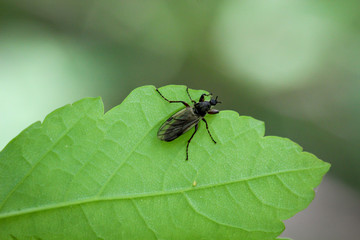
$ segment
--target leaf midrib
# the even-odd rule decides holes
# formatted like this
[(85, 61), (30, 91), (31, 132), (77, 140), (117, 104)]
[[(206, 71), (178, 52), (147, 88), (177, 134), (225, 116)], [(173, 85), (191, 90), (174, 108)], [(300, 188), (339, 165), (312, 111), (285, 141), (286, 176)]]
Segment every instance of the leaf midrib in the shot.
[(246, 181), (273, 176), (279, 174), (295, 172), (311, 170), (319, 169), (326, 167), (321, 165), (321, 167), (294, 169), (272, 173), (265, 174), (232, 181), (206, 185), (194, 187), (190, 186), (189, 188), (185, 189), (177, 189), (170, 191), (163, 192), (145, 193), (126, 195), (118, 197), (107, 197), (83, 199), (82, 200), (60, 203), (33, 208), (29, 208), (25, 210), (3, 213), (5, 214), (0, 214), (0, 219), (1, 219), (34, 213), (44, 211), (53, 210), (61, 208), (73, 206), (90, 203), (100, 202), (105, 201), (128, 200), (136, 199), (141, 198), (155, 197), (167, 195), (182, 194), (188, 192), (201, 190), (203, 189), (219, 187), (226, 185), (234, 184)]

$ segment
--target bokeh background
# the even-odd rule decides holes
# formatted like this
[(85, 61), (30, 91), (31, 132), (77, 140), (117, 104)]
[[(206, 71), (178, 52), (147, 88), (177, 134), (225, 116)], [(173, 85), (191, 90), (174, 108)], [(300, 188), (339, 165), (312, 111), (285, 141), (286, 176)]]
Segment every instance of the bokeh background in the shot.
[(196, 89), (205, 89), (219, 95), (222, 102), (221, 109), (232, 109), (243, 115), (249, 115), (265, 122), (267, 134), (290, 138), (318, 157), (332, 164), (331, 170), (317, 190), (315, 201), (305, 210), (286, 222), (286, 230), (283, 235), (298, 240), (322, 240), (357, 239), (360, 235), (360, 24), (360, 0), (332, 1), (247, 0), (241, 1), (193, 0), (106, 0), (100, 1), (86, 0), (1, 0), (0, 5), (0, 149), (30, 124), (43, 118), (50, 112), (57, 108), (85, 97), (102, 96), (107, 111), (118, 104), (136, 87), (149, 84), (159, 86), (170, 84), (184, 84)]

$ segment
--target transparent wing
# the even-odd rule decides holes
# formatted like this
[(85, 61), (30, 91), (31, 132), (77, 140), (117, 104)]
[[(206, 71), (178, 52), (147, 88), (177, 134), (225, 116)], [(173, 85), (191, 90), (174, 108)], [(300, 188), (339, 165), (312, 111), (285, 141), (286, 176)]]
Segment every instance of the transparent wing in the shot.
[(172, 116), (166, 121), (163, 124), (160, 128), (157, 134), (157, 135), (160, 140), (167, 141), (171, 141), (175, 139), (181, 135), (189, 130), (201, 120), (201, 118), (199, 117), (194, 113), (192, 108), (185, 108)]

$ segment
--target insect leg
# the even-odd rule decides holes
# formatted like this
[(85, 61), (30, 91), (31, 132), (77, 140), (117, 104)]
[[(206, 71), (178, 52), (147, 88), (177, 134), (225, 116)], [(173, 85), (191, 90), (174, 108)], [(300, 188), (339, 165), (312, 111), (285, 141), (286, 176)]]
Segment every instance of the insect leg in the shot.
[(186, 162), (188, 159), (188, 148), (191, 141), (196, 132), (197, 132), (198, 128), (198, 124), (196, 124), (195, 127), (195, 131), (194, 132), (188, 141), (186, 148)]
[(201, 119), (205, 122), (207, 131), (208, 131), (209, 135), (214, 143), (216, 144), (217, 143), (213, 138), (209, 130), (207, 121), (203, 118)]
[(157, 88), (156, 89), (156, 90), (160, 95), (163, 99), (170, 103), (181, 103), (185, 105), (186, 107), (190, 107), (189, 104), (185, 103), (187, 102), (181, 101), (173, 101), (169, 100), (163, 96)]
[(188, 95), (190, 99), (193, 103), (195, 103), (197, 102), (193, 100), (190, 95), (188, 90), (188, 86), (186, 90)]
[(210, 109), (208, 112), (208, 114), (218, 114), (219, 112), (219, 110), (215, 109)]
[(208, 93), (210, 94), (202, 94), (200, 97), (199, 102), (204, 102), (205, 98), (205, 96), (212, 96), (212, 93)]

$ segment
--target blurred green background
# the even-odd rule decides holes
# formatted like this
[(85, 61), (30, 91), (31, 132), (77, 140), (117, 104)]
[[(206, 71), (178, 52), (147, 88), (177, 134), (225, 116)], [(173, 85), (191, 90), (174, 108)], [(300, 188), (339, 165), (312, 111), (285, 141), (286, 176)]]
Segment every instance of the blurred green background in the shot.
[(136, 87), (150, 84), (158, 87), (169, 84), (183, 84), (196, 89), (205, 89), (219, 95), (222, 102), (221, 109), (232, 109), (243, 115), (248, 115), (266, 122), (267, 135), (275, 135), (289, 138), (303, 146), (305, 150), (332, 164), (331, 171), (317, 190), (317, 197), (310, 207), (286, 222), (287, 229), (283, 235), (299, 240), (316, 239), (354, 239), (360, 235), (360, 21), (360, 0), (334, 1), (297, 1), (275, 0), (224, 1), (208, 0), (106, 0), (102, 1), (58, 0), (2, 0), (0, 4), (0, 149), (31, 123), (42, 119), (52, 110), (85, 97), (102, 96), (107, 111), (118, 104)]

